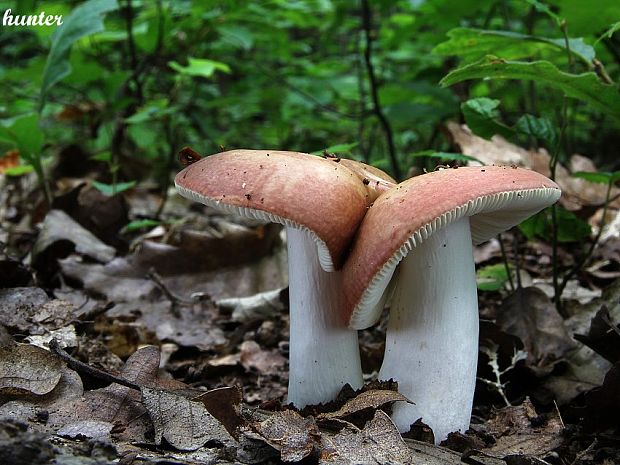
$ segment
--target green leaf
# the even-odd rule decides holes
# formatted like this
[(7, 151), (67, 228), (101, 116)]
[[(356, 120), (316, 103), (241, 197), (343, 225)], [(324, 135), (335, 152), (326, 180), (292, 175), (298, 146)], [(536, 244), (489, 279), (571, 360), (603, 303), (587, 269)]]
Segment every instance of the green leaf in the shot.
[(501, 289), (508, 280), (508, 275), (506, 267), (503, 263), (498, 264), (488, 265), (479, 269), (476, 273), (477, 288), (482, 291), (497, 291)]
[(105, 195), (110, 196), (117, 194), (134, 187), (136, 185), (136, 181), (125, 182), (121, 183), (113, 184), (108, 184), (95, 181), (91, 181), (92, 185)]
[(499, 117), (499, 112), (496, 108), (501, 104), (499, 100), (491, 99), (484, 97), (467, 100), (461, 104), (461, 109), (463, 113), (466, 123), (475, 134), (483, 138), (490, 139), (494, 134), (499, 134), (507, 138), (514, 134), (513, 130), (497, 121)]
[[(588, 222), (576, 216), (575, 214), (560, 207), (556, 207), (557, 223), (557, 238), (559, 243), (568, 243), (581, 242), (587, 239), (591, 234), (591, 228)], [(551, 208), (548, 208), (524, 221), (518, 226), (522, 233), (530, 240), (537, 236), (542, 238), (549, 242), (552, 240), (552, 231)]]
[(555, 21), (557, 26), (560, 26), (562, 19), (550, 9), (550, 7), (544, 3), (538, 0), (524, 0), (529, 4), (535, 8), (539, 12), (545, 14)]
[(29, 164), (25, 164), (27, 165), (20, 165), (6, 169), (4, 172), (5, 175), (15, 177), (21, 176), (25, 174), (28, 174), (34, 171), (34, 167)]
[(334, 153), (351, 153), (351, 150), (356, 147), (360, 143), (354, 142), (355, 143), (338, 144), (328, 147), (322, 150), (316, 151), (311, 153), (315, 155), (320, 155), (324, 152)]
[(239, 47), (245, 50), (250, 50), (254, 43), (253, 33), (248, 29), (237, 24), (233, 25), (228, 25), (224, 24), (217, 27), (217, 30), (224, 40), (234, 46)]
[(557, 132), (555, 127), (549, 119), (545, 118), (540, 118), (527, 114), (520, 117), (513, 128), (519, 133), (531, 136), (541, 141), (545, 141), (551, 149), (557, 145)]
[[(555, 39), (524, 34), (509, 31), (466, 28), (455, 28), (448, 32), (449, 40), (438, 45), (434, 48), (433, 53), (441, 55), (455, 55), (470, 61), (476, 60), (486, 55), (492, 54), (505, 59), (517, 59), (531, 56), (540, 51), (550, 49), (565, 52), (566, 46), (564, 39)], [(583, 61), (586, 65), (590, 66), (595, 54), (594, 48), (586, 44), (582, 38), (569, 39), (569, 47), (572, 53)]]
[(596, 40), (595, 44), (604, 39), (610, 39), (614, 34), (616, 32), (620, 29), (620, 21), (611, 25), (608, 30), (607, 30)]
[(39, 109), (41, 110), (45, 104), (48, 92), (53, 86), (71, 72), (71, 67), (69, 63), (69, 56), (71, 48), (76, 41), (85, 36), (104, 30), (103, 17), (107, 12), (117, 9), (118, 5), (116, 0), (90, 0), (77, 6), (69, 16), (63, 19), (63, 24), (57, 28), (52, 37), (52, 43), (43, 74)]
[(412, 157), (417, 158), (422, 157), (437, 158), (443, 161), (456, 161), (463, 162), (474, 161), (484, 165), (484, 163), (475, 157), (466, 155), (460, 153), (438, 152), (430, 150), (421, 151), (411, 154)]
[(18, 149), (22, 158), (31, 164), (40, 158), (45, 136), (39, 127), (39, 116), (33, 112), (28, 114), (23, 115), (11, 120), (10, 124), (0, 128), (0, 139), (13, 143)]
[(201, 59), (189, 57), (188, 60), (189, 65), (185, 67), (174, 61), (170, 61), (168, 65), (180, 74), (192, 76), (209, 78), (217, 71), (221, 71), (226, 73), (230, 73), (230, 67), (226, 64), (221, 62), (205, 59)]
[(597, 109), (604, 112), (620, 122), (620, 93), (616, 86), (603, 83), (594, 72), (590, 72), (579, 74), (573, 74), (562, 72), (554, 65), (547, 61), (524, 62), (503, 60), (493, 56), (488, 56), (480, 60), (452, 71), (439, 82), (443, 86), (449, 86), (465, 80), (482, 78), (495, 79), (511, 79), (532, 80), (550, 85), (563, 91), (567, 96), (581, 100), (590, 104)]
[(143, 219), (141, 220), (134, 220), (129, 223), (123, 228), (123, 232), (132, 232), (143, 229), (155, 227), (164, 224), (160, 221), (149, 219)]
[(620, 180), (620, 171), (613, 172), (576, 172), (571, 175), (574, 177), (584, 179), (592, 183), (605, 184), (613, 183)]

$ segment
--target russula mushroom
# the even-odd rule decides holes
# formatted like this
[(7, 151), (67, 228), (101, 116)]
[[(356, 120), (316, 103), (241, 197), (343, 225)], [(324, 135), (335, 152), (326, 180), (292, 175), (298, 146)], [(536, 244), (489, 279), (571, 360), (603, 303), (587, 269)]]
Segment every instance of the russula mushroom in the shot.
[[(183, 196), (215, 208), (247, 217), (269, 220), (286, 226), (288, 250), (290, 315), (290, 364), (288, 401), (299, 407), (332, 400), (346, 383), (357, 389), (363, 384), (356, 331), (347, 328), (342, 322), (341, 273), (336, 271), (341, 266), (353, 236), (369, 206), (381, 192), (393, 186), (393, 180), (383, 173), (359, 162), (343, 163), (341, 159), (322, 158), (303, 153), (259, 150), (234, 150), (203, 158), (182, 170), (175, 178), (176, 189)], [(373, 184), (363, 181), (368, 173), (376, 178)]]
[(346, 323), (352, 328), (363, 329), (375, 323), (390, 293), (391, 299), (385, 354), (378, 378), (398, 380), (399, 391), (416, 404), (397, 403), (394, 407), (393, 419), (401, 431), (407, 431), (419, 417), (432, 428), (438, 443), (453, 431), (465, 431), (469, 426), (476, 375), (478, 347), (478, 314), (476, 280), (472, 247), (515, 225), (558, 200), (562, 192), (554, 182), (535, 172), (513, 167), (487, 166), (440, 170), (409, 179), (380, 196), (366, 215), (357, 233), (351, 253), (343, 269)]

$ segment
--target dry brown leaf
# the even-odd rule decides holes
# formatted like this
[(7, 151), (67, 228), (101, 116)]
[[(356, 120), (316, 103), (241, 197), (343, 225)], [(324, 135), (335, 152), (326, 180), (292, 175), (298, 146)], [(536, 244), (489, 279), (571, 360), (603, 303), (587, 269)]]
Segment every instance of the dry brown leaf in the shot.
[(99, 441), (110, 442), (111, 440), (111, 432), (114, 426), (112, 423), (101, 421), (85, 420), (87, 421), (79, 421), (66, 425), (56, 432), (58, 436), (74, 439), (95, 439)]
[(368, 422), (362, 430), (351, 428), (346, 428), (334, 436), (323, 435), (322, 439), (323, 447), (319, 464), (375, 464), (379, 465), (396, 464), (409, 464), (418, 463), (414, 458), (411, 451), (402, 438), (397, 428), (385, 412), (378, 410), (372, 420)]
[(370, 390), (361, 393), (354, 398), (346, 402), (338, 411), (323, 413), (317, 416), (317, 419), (328, 419), (343, 418), (361, 411), (365, 409), (376, 409), (388, 403), (399, 401), (413, 403), (403, 395), (395, 391), (389, 390)]
[(194, 401), (202, 403), (210, 414), (214, 416), (226, 429), (233, 437), (237, 437), (239, 433), (238, 429), (244, 422), (240, 412), (242, 400), (242, 392), (241, 388), (237, 386), (231, 387), (224, 387), (211, 390), (192, 399)]
[(234, 440), (219, 421), (207, 411), (204, 405), (173, 393), (157, 389), (143, 387), (141, 391), (143, 400), (155, 427), (155, 444), (160, 445), (163, 437), (172, 446), (180, 450), (195, 450), (210, 442), (215, 442), (223, 445), (234, 443)]
[[(550, 156), (545, 149), (534, 150), (527, 150), (509, 142), (499, 135), (493, 136), (490, 141), (474, 135), (466, 125), (460, 125), (454, 122), (448, 122), (446, 127), (455, 144), (459, 146), (463, 154), (475, 157), (488, 165), (515, 165), (534, 170), (546, 176), (550, 176), (549, 167)], [(606, 186), (589, 182), (583, 179), (572, 177), (570, 173), (580, 171), (597, 171), (596, 166), (586, 157), (574, 154), (570, 157), (568, 167), (559, 164), (556, 169), (556, 175), (555, 180), (562, 189), (562, 197), (559, 202), (569, 210), (579, 210), (585, 205), (600, 205), (604, 202), (606, 191)], [(620, 199), (612, 205), (615, 209), (620, 207)], [(620, 190), (613, 188), (612, 197), (616, 195)]]
[(504, 331), (520, 338), (528, 354), (527, 363), (530, 368), (545, 372), (551, 369), (555, 363), (576, 347), (565, 328), (563, 320), (550, 300), (541, 290), (535, 287), (519, 288), (504, 301), (497, 313), (497, 324)]
[(540, 457), (544, 457), (563, 443), (562, 433), (564, 426), (558, 413), (554, 411), (545, 417), (539, 416), (531, 402), (527, 398), (521, 405), (506, 407), (497, 411), (494, 417), (485, 424), (485, 430), (496, 438), (496, 443), (490, 448), (484, 451), (496, 457), (525, 454)]
[(41, 306), (49, 300), (49, 298), (43, 289), (35, 287), (16, 287), (18, 288), (0, 289), (0, 320), (4, 326), (17, 329), (21, 332), (27, 332), (34, 326), (29, 318), (35, 315)]
[(3, 173), (9, 169), (19, 166), (20, 162), (20, 155), (18, 150), (9, 150), (3, 154), (0, 158), (0, 173)]
[[(152, 429), (152, 425), (142, 401), (140, 393), (133, 389), (114, 383), (105, 388), (85, 392), (83, 397), (64, 404), (58, 408), (50, 418), (57, 427), (83, 420), (94, 420), (108, 422), (119, 427), (119, 432), (115, 435), (122, 440), (143, 442), (148, 440), (148, 434)], [(127, 361), (120, 374), (125, 379), (139, 385), (152, 385), (157, 378), (159, 367), (159, 350), (155, 347), (149, 346), (136, 351)]]
[(264, 350), (254, 341), (245, 341), (241, 344), (240, 351), (240, 362), (246, 370), (255, 370), (259, 373), (265, 375), (280, 373), (285, 368), (287, 361), (276, 349), (270, 350)]
[(27, 344), (21, 344), (8, 348), (0, 348), (0, 394), (27, 394), (44, 395), (52, 391), (60, 381), (62, 364), (60, 360), (49, 352), (39, 347)]
[(252, 425), (252, 427), (264, 441), (279, 451), (283, 461), (290, 462), (297, 462), (311, 455), (319, 445), (320, 437), (321, 436), (317, 426), (312, 417), (304, 418), (296, 412), (291, 410), (284, 410), (286, 411), (277, 412), (264, 421)]
[(112, 247), (108, 246), (74, 220), (62, 210), (51, 210), (47, 215), (41, 227), (41, 231), (33, 247), (32, 252), (33, 262), (34, 264), (47, 249), (57, 243), (67, 241), (73, 244), (77, 253), (90, 257), (100, 262), (105, 263), (109, 262), (116, 254), (116, 250)]

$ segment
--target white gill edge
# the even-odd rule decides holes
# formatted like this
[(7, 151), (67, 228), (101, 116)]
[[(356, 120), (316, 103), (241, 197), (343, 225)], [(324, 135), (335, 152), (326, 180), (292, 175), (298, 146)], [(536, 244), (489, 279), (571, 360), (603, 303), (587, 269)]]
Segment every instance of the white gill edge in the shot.
[(217, 209), (224, 212), (236, 214), (240, 216), (261, 220), (265, 220), (307, 232), (316, 244), (318, 254), (319, 262), (323, 270), (327, 272), (333, 272), (335, 269), (331, 256), (325, 242), (318, 237), (314, 231), (307, 227), (291, 220), (265, 211), (245, 207), (226, 204), (222, 199), (217, 200), (209, 197), (204, 196), (189, 189), (182, 187), (175, 183), (176, 188), (181, 196)]
[[(373, 277), (354, 309), (348, 325), (353, 329), (364, 329), (376, 323), (380, 316), (387, 296), (386, 290), (397, 266), (410, 251), (419, 245), (436, 231), (464, 216), (471, 216), (487, 212), (491, 212), (509, 207), (513, 209), (513, 218), (520, 212), (525, 214), (518, 216), (518, 222), (511, 221), (509, 226), (520, 222), (558, 200), (561, 194), (560, 189), (543, 187), (518, 191), (508, 191), (480, 197), (470, 200), (465, 204), (457, 207), (447, 212), (416, 230), (380, 269)], [(487, 240), (497, 232), (492, 231), (490, 236), (483, 226), (478, 228), (472, 223), (472, 242), (476, 245)]]

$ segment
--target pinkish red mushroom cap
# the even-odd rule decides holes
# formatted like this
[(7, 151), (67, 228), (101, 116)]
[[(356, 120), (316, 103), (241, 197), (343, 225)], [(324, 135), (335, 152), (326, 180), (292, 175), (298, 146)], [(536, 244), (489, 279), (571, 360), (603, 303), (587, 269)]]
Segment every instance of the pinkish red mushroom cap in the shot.
[(380, 313), (377, 303), (398, 263), (414, 248), (439, 229), (460, 218), (469, 216), (473, 244), (479, 244), (517, 224), (558, 200), (561, 192), (557, 184), (537, 172), (515, 167), (495, 166), (484, 166), (440, 170), (409, 179), (380, 196), (369, 210), (361, 224), (356, 235), (351, 252), (343, 269), (344, 319), (350, 327), (361, 329), (374, 324)]
[(332, 158), (327, 159), (303, 153), (265, 150), (233, 150), (206, 157), (188, 166), (176, 175), (175, 182), (177, 189), (181, 195), (210, 206), (245, 216), (264, 219), (310, 231), (317, 243), (321, 265), (325, 270), (329, 271), (340, 267), (345, 253), (358, 226), (374, 198), (373, 187), (364, 182), (361, 169), (355, 172)]

